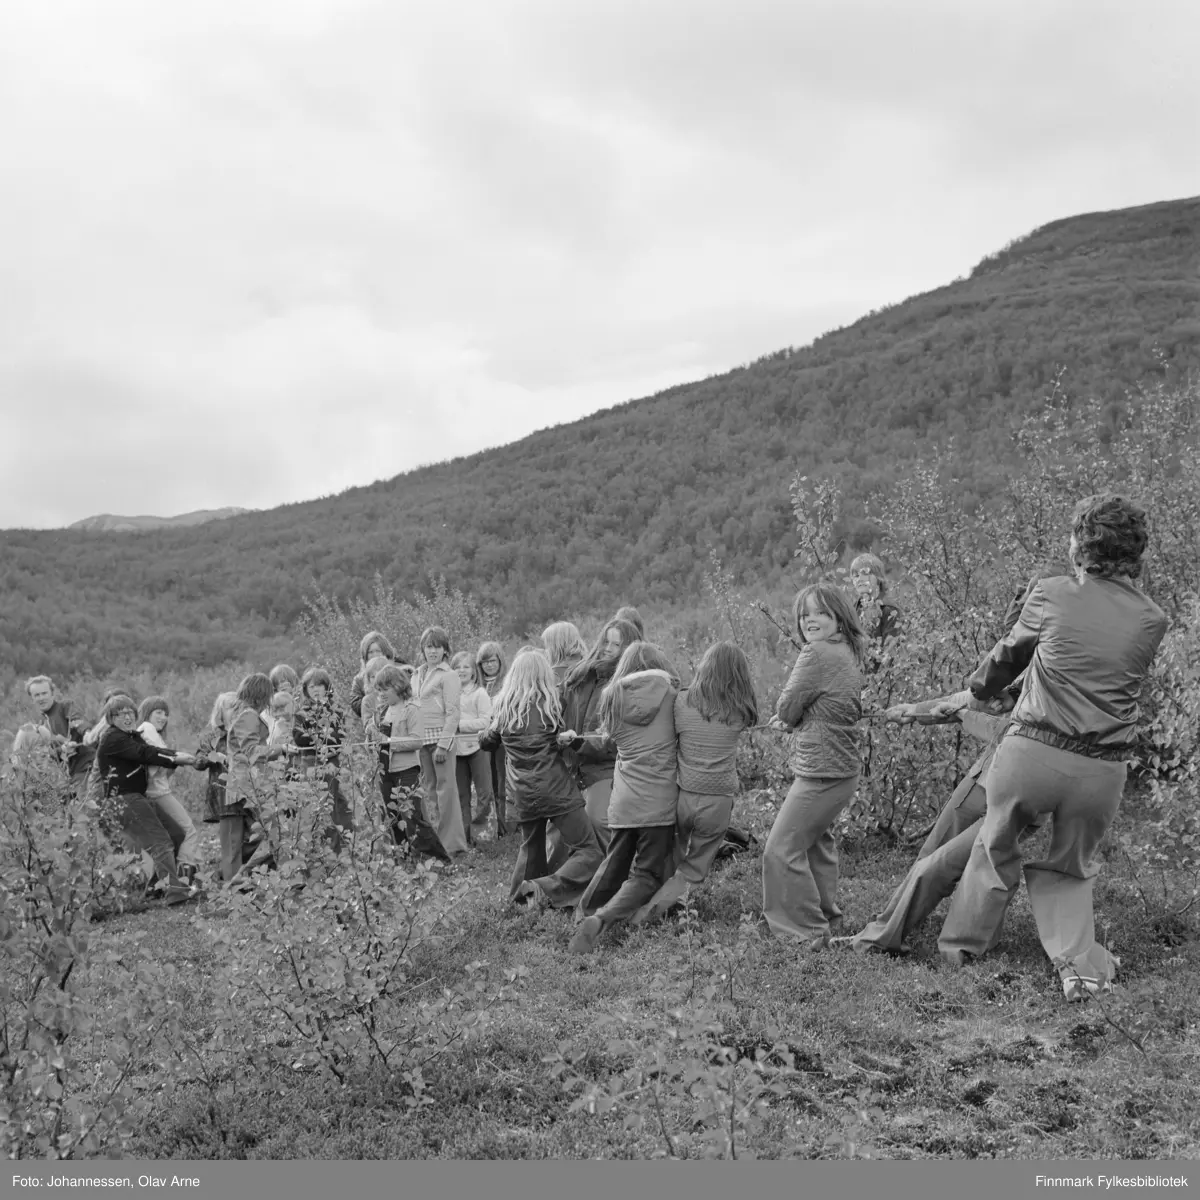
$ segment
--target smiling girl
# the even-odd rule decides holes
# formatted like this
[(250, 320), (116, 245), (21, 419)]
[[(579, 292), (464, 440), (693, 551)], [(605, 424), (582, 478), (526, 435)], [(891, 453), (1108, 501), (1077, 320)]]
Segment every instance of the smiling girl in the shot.
[(779, 701), (772, 728), (793, 732), (790, 762), (795, 778), (772, 827), (763, 853), (763, 912), (772, 933), (798, 939), (807, 950), (818, 950), (829, 944), (830, 921), (842, 915), (835, 902), (839, 859), (830, 827), (856, 792), (861, 768), (856, 724), (861, 717), (862, 666), (865, 637), (852, 605), (838, 588), (819, 584), (800, 590), (793, 607), (796, 632), (803, 646)]

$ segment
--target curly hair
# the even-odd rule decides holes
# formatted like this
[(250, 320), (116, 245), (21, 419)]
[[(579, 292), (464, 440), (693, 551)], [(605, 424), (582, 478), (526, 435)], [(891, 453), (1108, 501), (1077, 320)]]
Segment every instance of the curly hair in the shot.
[(1136, 577), (1141, 574), (1143, 558), (1148, 544), (1147, 516), (1145, 510), (1124, 496), (1107, 493), (1089, 496), (1081, 500), (1075, 508), (1072, 530), (1076, 546), (1076, 561), (1086, 574), (1102, 578), (1111, 578), (1117, 576)]

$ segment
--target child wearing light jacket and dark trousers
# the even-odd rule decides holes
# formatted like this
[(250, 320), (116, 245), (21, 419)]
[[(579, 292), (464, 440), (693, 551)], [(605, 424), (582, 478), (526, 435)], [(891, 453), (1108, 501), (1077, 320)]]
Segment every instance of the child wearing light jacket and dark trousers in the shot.
[[(679, 789), (677, 781), (677, 739), (674, 709), (679, 680), (672, 666), (656, 646), (636, 641), (623, 652), (611, 682), (603, 691), (600, 708), (600, 729), (593, 739), (611, 739), (618, 751), (607, 818), (611, 832), (608, 852), (578, 904), (584, 919), (569, 945), (572, 953), (590, 953), (603, 930), (631, 917), (660, 889), (667, 875), (674, 841)], [(581, 740), (574, 730), (564, 733), (562, 743), (576, 748)]]

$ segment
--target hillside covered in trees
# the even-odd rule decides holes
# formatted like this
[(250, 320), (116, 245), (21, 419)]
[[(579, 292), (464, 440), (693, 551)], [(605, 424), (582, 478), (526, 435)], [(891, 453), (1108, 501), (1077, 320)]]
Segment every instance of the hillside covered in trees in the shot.
[(850, 502), (845, 532), (864, 545), (871, 529), (861, 518), (869, 494), (886, 492), (916, 458), (954, 437), (967, 487), (981, 501), (994, 492), (1015, 460), (1011, 432), (1060, 385), (1072, 396), (1097, 398), (1116, 416), (1142, 380), (1194, 371), (1200, 363), (1200, 202), (1200, 198), (1070, 218), (1046, 226), (982, 261), (968, 277), (726, 374), (622, 405), (492, 451), (421, 469), (337, 496), (186, 528), (111, 535), (73, 531), (0, 532), (0, 672), (107, 670), (117, 666), (211, 665), (288, 635), (315, 588), (342, 601), (371, 592), (375, 573), (402, 592), (423, 589), (433, 574), (499, 608), (509, 632), (533, 628), (554, 617), (604, 611), (625, 600), (660, 607), (689, 602), (700, 592), (710, 544), (740, 579), (770, 586), (783, 578), (795, 547), (788, 486), (795, 473), (836, 477)]

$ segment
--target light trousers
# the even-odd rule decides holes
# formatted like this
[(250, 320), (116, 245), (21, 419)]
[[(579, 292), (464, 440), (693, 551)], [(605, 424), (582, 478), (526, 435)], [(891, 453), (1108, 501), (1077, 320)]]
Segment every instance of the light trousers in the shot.
[(859, 775), (841, 779), (795, 778), (776, 818), (763, 851), (763, 913), (772, 933), (807, 941), (830, 933), (830, 921), (842, 915), (836, 901), (838, 858), (836, 843), (830, 829), (840, 812), (847, 806), (857, 790)]
[(1095, 941), (1092, 889), (1099, 868), (1095, 855), (1120, 806), (1126, 775), (1125, 763), (1096, 759), (1062, 750), (1027, 737), (1008, 735), (997, 750), (987, 778), (987, 812), (938, 941), (943, 957), (958, 965), (985, 952), (993, 942), (1023, 871), (1018, 839), (1023, 830), (1040, 817), (1050, 816), (1051, 842), (1046, 858), (1024, 865), (1024, 876), (1035, 921), (1043, 948), (1065, 977), (1075, 974), (1102, 985), (1114, 977), (1116, 964), (1109, 952)]

